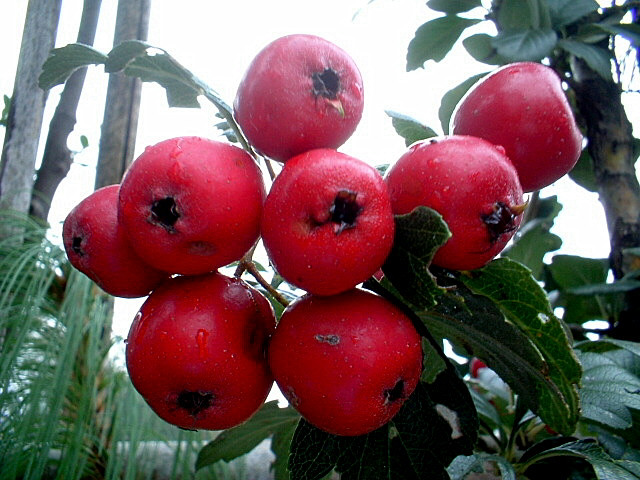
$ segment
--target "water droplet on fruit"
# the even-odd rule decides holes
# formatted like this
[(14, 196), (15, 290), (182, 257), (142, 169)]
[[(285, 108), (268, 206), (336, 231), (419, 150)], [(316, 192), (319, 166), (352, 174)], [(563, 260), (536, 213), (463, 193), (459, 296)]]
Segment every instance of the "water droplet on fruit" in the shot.
[(199, 356), (201, 360), (206, 359), (207, 355), (207, 339), (209, 332), (204, 329), (198, 329), (196, 336), (196, 341), (198, 348)]

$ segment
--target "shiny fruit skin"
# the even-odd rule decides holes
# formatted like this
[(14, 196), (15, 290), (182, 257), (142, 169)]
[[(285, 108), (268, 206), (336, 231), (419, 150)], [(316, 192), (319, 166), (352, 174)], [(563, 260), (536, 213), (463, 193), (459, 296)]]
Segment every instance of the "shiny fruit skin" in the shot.
[(366, 434), (386, 424), (397, 412), (416, 387), (421, 374), (422, 362), (421, 338), (407, 316), (391, 302), (368, 291), (354, 289), (332, 297), (304, 296), (289, 305), (283, 314), (269, 345), (269, 364), (281, 392), (306, 420), (318, 428), (336, 435), (353, 436)]
[(132, 298), (145, 296), (167, 277), (166, 273), (158, 270), (143, 262), (134, 252), (122, 227), (117, 220), (117, 210), (119, 185), (110, 185), (96, 190), (80, 202), (66, 217), (63, 224), (63, 241), (65, 250), (72, 265), (91, 279), (106, 292), (116, 297)]
[(538, 190), (554, 182), (570, 171), (576, 163), (582, 150), (582, 135), (575, 121), (571, 107), (563, 91), (560, 78), (549, 66), (531, 62), (520, 62), (504, 66), (484, 78), (470, 89), (456, 108), (453, 117), (451, 130), (453, 134), (478, 136), (503, 147), (518, 172), (523, 191), (528, 192)]
[(198, 137), (179, 137), (162, 141), (148, 148), (131, 164), (122, 181), (119, 200), (119, 216), (136, 251), (146, 262), (161, 270), (185, 275), (206, 273), (239, 259), (258, 240), (263, 203), (266, 195), (262, 173), (253, 159), (242, 149), (229, 144)]
[(241, 280), (224, 276), (216, 272), (198, 276), (173, 277), (156, 289), (144, 303), (131, 326), (126, 345), (126, 364), (133, 385), (156, 413), (167, 422), (185, 429), (226, 429), (245, 421), (261, 406), (274, 383), (266, 361), (266, 345), (275, 327), (275, 317), (271, 306), (264, 296)]
[(377, 170), (363, 161), (331, 149), (315, 149), (290, 159), (273, 183), (265, 203), (262, 224), (262, 239), (272, 264), (282, 277), (295, 286), (318, 295), (332, 295), (352, 288), (375, 273), (385, 260), (392, 247), (395, 226), (386, 184)]
[(362, 76), (352, 58), (343, 50), (329, 41), (313, 35), (294, 34), (276, 39), (261, 50), (253, 60), (239, 85), (234, 103), (234, 110), (236, 119), (250, 143), (261, 153), (281, 162), (287, 161), (290, 157), (314, 148), (338, 148), (353, 134), (361, 118), (364, 104)]
[[(418, 206), (426, 206), (440, 213), (447, 224), (452, 235), (444, 245), (437, 250), (432, 262), (436, 266), (456, 270), (472, 270), (483, 266), (501, 252), (520, 224), (524, 205), (522, 190), (515, 169), (501, 148), (479, 138), (453, 135), (418, 142), (411, 146), (388, 170), (385, 177), (389, 190), (394, 214), (400, 215), (409, 213)], [(488, 220), (500, 205), (506, 207), (500, 212), (507, 213), (512, 209), (515, 213), (498, 226), (498, 231), (492, 230)]]

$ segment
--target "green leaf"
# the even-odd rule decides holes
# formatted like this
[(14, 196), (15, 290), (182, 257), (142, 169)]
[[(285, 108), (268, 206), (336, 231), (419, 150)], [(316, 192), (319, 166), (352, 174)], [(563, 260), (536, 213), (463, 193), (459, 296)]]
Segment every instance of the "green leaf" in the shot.
[(471, 474), (476, 474), (477, 478), (483, 478), (485, 474), (489, 478), (496, 478), (494, 464), (498, 466), (502, 480), (516, 480), (517, 476), (513, 467), (505, 457), (498, 455), (494, 455), (482, 453), (477, 453), (470, 456), (458, 456), (450, 465), (447, 470), (452, 480), (463, 480), (467, 478), (476, 478)]
[(407, 55), (407, 72), (422, 67), (427, 60), (441, 61), (451, 49), (465, 29), (480, 22), (482, 20), (474, 19), (468, 19), (453, 15), (447, 15), (427, 22), (418, 28), (413, 39), (409, 43)]
[(385, 275), (405, 299), (416, 306), (429, 307), (435, 303), (435, 297), (440, 294), (439, 288), (435, 283), (431, 274), (427, 268), (438, 248), (445, 243), (451, 235), (446, 224), (439, 213), (427, 207), (417, 207), (410, 214), (395, 216), (396, 228), (393, 248), (382, 269)]
[(547, 281), (547, 288), (557, 291), (559, 295), (555, 303), (556, 306), (561, 306), (565, 309), (563, 320), (568, 323), (580, 324), (593, 319), (605, 319), (613, 317), (618, 308), (617, 304), (616, 293), (610, 291), (598, 294), (580, 294), (580, 288), (598, 286), (599, 289), (606, 281), (609, 269), (609, 261), (605, 259), (593, 259), (568, 255), (554, 255), (551, 264), (546, 267), (549, 277)]
[(545, 292), (535, 280), (524, 266), (507, 258), (499, 258), (481, 269), (470, 272), (470, 276), (461, 276), (462, 282), (475, 293), (485, 296), (495, 302), (507, 319), (520, 329), (532, 342), (541, 353), (548, 368), (548, 378), (557, 389), (539, 392), (541, 400), (537, 414), (555, 430), (567, 434), (572, 433), (579, 415), (579, 398), (577, 389), (582, 373), (580, 365), (570, 345), (564, 324), (553, 313)]
[(83, 148), (84, 149), (88, 148), (89, 144), (89, 141), (86, 135), (81, 135), (80, 137), (80, 141)]
[(598, 3), (594, 0), (547, 0), (552, 21), (554, 28), (559, 28), (573, 23), (590, 13), (597, 11), (599, 7)]
[(300, 418), (299, 414), (291, 407), (279, 408), (277, 401), (271, 401), (266, 403), (246, 422), (236, 427), (223, 431), (215, 439), (200, 450), (196, 463), (196, 470), (209, 466), (221, 460), (228, 462), (250, 451), (262, 441), (281, 430), (287, 430), (296, 425)]
[(640, 46), (640, 25), (634, 24), (604, 24), (600, 23), (602, 24), (597, 24), (599, 28), (610, 34), (614, 35), (618, 35), (623, 37), (627, 39), (632, 45), (636, 47)]
[(576, 183), (590, 192), (598, 192), (598, 184), (595, 175), (592, 159), (587, 148), (582, 150), (582, 151), (577, 163), (569, 173), (569, 177)]
[(640, 343), (611, 339), (602, 339), (598, 341), (582, 342), (575, 347), (584, 367), (583, 386), (581, 390), (583, 406), (583, 417), (590, 421), (603, 426), (615, 434), (633, 441), (638, 441), (638, 427), (640, 415)]
[(478, 7), (482, 7), (482, 3), (481, 0), (429, 0), (426, 5), (433, 10), (442, 12), (448, 14), (455, 14), (469, 11)]
[(449, 286), (448, 294), (440, 297), (438, 305), (426, 311), (417, 312), (420, 318), (434, 335), (449, 339), (458, 349), (462, 349), (467, 355), (480, 358), (504, 380), (520, 397), (531, 410), (536, 412), (551, 411), (554, 415), (544, 414), (547, 418), (564, 417), (553, 423), (560, 424), (566, 422), (567, 408), (563, 395), (548, 375), (548, 366), (540, 352), (529, 337), (505, 318), (494, 302), (482, 295), (474, 294), (461, 283), (456, 282)]
[(483, 33), (479, 33), (465, 38), (462, 42), (464, 47), (471, 56), (476, 60), (483, 63), (491, 65), (502, 65), (508, 63), (507, 59), (501, 57), (497, 52), (492, 43), (493, 36)]
[(196, 108), (200, 106), (197, 99), (204, 92), (191, 73), (183, 67), (165, 51), (136, 40), (122, 42), (109, 53), (106, 70), (112, 72), (123, 70), (126, 75), (136, 77), (146, 82), (155, 82), (165, 88), (169, 105), (173, 107)]
[(640, 410), (640, 378), (607, 356), (601, 354), (577, 350), (579, 358), (584, 368), (584, 377), (581, 391), (582, 405), (583, 409), (582, 414), (584, 418), (616, 429), (625, 429), (631, 427), (633, 422), (630, 408)]
[(492, 44), (499, 55), (512, 62), (523, 61), (538, 61), (550, 55), (558, 40), (556, 32), (551, 29), (513, 29), (500, 32), (497, 36), (493, 37)]
[(561, 204), (557, 202), (557, 196), (540, 198), (529, 207), (536, 210), (535, 216), (527, 221), (516, 234), (510, 247), (502, 252), (502, 256), (506, 256), (524, 265), (531, 270), (533, 276), (537, 279), (541, 280), (545, 265), (543, 261), (545, 254), (558, 249), (562, 246), (562, 239), (549, 231), (553, 226), (554, 220), (562, 208)]
[(75, 71), (86, 66), (104, 64), (107, 57), (102, 53), (89, 46), (83, 44), (75, 43), (59, 48), (53, 49), (44, 64), (38, 80), (39, 85), (42, 89), (47, 90), (65, 82)]
[(640, 463), (626, 460), (613, 460), (596, 441), (591, 439), (586, 439), (563, 444), (563, 445), (544, 451), (534, 456), (526, 462), (524, 469), (539, 461), (551, 458), (566, 456), (580, 458), (590, 463), (598, 480), (636, 480), (640, 479)]
[(601, 47), (570, 39), (562, 39), (558, 41), (558, 46), (572, 55), (585, 61), (588, 66), (606, 80), (612, 81), (611, 58), (609, 51)]
[(450, 90), (442, 97), (438, 113), (440, 122), (445, 135), (449, 134), (451, 118), (457, 105), (471, 87), (488, 73), (480, 73), (469, 78)]
[(411, 117), (395, 112), (387, 110), (385, 113), (392, 118), (392, 124), (397, 133), (405, 139), (405, 145), (409, 146), (417, 141), (437, 136), (437, 133), (432, 129)]
[(276, 457), (272, 465), (272, 469), (274, 473), (274, 480), (289, 480), (290, 476), (289, 475), (288, 464), (292, 440), (297, 427), (298, 421), (287, 426), (280, 428), (273, 434), (271, 444), (271, 449), (275, 456)]
[(551, 19), (548, 5), (546, 0), (502, 0), (497, 11), (497, 22), (501, 30), (508, 30), (543, 29), (551, 27)]

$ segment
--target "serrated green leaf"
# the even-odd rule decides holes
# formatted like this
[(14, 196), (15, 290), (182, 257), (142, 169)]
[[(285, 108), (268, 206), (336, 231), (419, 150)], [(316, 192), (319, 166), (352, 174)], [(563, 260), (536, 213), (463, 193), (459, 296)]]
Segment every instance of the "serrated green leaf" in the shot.
[(482, 3), (481, 0), (429, 0), (426, 5), (433, 10), (449, 14), (455, 14), (469, 11), (478, 7), (482, 7)]
[(538, 61), (550, 55), (553, 49), (558, 42), (557, 33), (551, 29), (514, 29), (501, 32), (496, 36), (492, 38), (492, 44), (499, 55), (512, 62), (523, 61)]
[(581, 59), (593, 70), (606, 80), (612, 81), (611, 56), (609, 51), (601, 47), (570, 39), (562, 39), (557, 42), (559, 47), (574, 56)]
[[(579, 415), (579, 396), (577, 390), (582, 374), (580, 365), (571, 347), (565, 326), (553, 313), (545, 292), (531, 275), (529, 270), (522, 265), (507, 258), (499, 258), (480, 269), (470, 272), (469, 276), (461, 276), (462, 282), (475, 293), (485, 296), (495, 302), (507, 319), (520, 329), (540, 351), (548, 368), (549, 379), (557, 389), (557, 392), (540, 392), (547, 398), (540, 402), (539, 409), (536, 413), (555, 430), (567, 434), (572, 434)], [(564, 406), (556, 400), (559, 393)]]
[(340, 440), (347, 437), (339, 437), (325, 432), (316, 428), (305, 420), (301, 418), (292, 439), (288, 466), (291, 480), (319, 480), (332, 471), (338, 460), (342, 451)]
[(488, 73), (479, 73), (467, 79), (446, 93), (442, 98), (438, 112), (438, 116), (445, 135), (449, 134), (451, 118), (456, 107), (464, 96), (471, 88), (476, 83)]
[(429, 307), (435, 303), (435, 297), (440, 294), (439, 288), (435, 283), (431, 274), (427, 268), (436, 251), (451, 235), (441, 215), (434, 210), (422, 206), (405, 215), (399, 215), (395, 216), (396, 228), (393, 248), (382, 268), (385, 275), (405, 299), (416, 306)]
[(591, 421), (603, 424), (614, 429), (625, 429), (631, 427), (632, 423), (631, 409), (640, 410), (640, 378), (630, 372), (607, 356), (598, 353), (584, 352), (578, 349), (577, 352), (584, 369), (583, 385), (580, 391), (582, 400), (582, 416)]
[(476, 60), (483, 63), (491, 65), (502, 65), (508, 63), (507, 59), (501, 57), (497, 52), (492, 43), (493, 36), (483, 33), (479, 33), (465, 38), (462, 42), (464, 47), (471, 56)]
[(409, 45), (407, 55), (407, 72), (422, 67), (427, 60), (441, 61), (451, 49), (465, 29), (481, 21), (477, 19), (468, 19), (453, 15), (447, 15), (427, 22), (418, 28), (414, 36)]
[(222, 432), (215, 439), (200, 450), (196, 463), (196, 470), (209, 466), (221, 460), (230, 461), (250, 451), (262, 441), (282, 429), (289, 429), (299, 421), (300, 416), (292, 407), (280, 408), (277, 401), (271, 401), (266, 403), (246, 422), (240, 425)]
[(392, 119), (392, 125), (398, 135), (405, 139), (405, 145), (409, 146), (415, 142), (437, 136), (437, 134), (434, 130), (415, 119), (409, 116), (388, 110), (384, 112)]
[(597, 11), (599, 7), (598, 3), (594, 0), (547, 0), (552, 21), (554, 28), (559, 28), (573, 23), (590, 13)]
[(180, 65), (169, 55), (165, 53), (149, 54), (154, 51), (147, 51), (147, 54), (139, 56), (128, 63), (124, 70), (126, 75), (136, 77), (146, 82), (156, 82), (166, 90), (169, 107), (194, 108), (199, 108), (198, 96), (203, 93), (190, 72)]
[(92, 65), (104, 64), (107, 58), (104, 54), (87, 45), (77, 43), (73, 43), (60, 48), (53, 49), (44, 64), (38, 80), (40, 88), (46, 90), (63, 83), (78, 69)]
[(437, 306), (418, 314), (429, 330), (439, 337), (447, 338), (459, 349), (464, 349), (467, 355), (480, 358), (502, 378), (520, 397), (530, 409), (537, 412), (543, 409), (551, 410), (557, 416), (567, 416), (567, 408), (564, 397), (548, 375), (548, 366), (540, 352), (526, 335), (505, 318), (494, 302), (481, 295), (475, 295), (461, 284), (456, 283), (450, 289), (448, 294), (439, 298)]
[[(117, 45), (108, 53), (105, 65), (105, 71), (108, 73), (112, 73), (119, 72), (125, 69), (127, 65), (138, 57), (148, 54), (148, 49), (153, 49), (155, 48), (145, 42), (138, 40), (127, 40)], [(159, 52), (166, 53), (162, 50), (158, 49)]]
[(609, 263), (607, 259), (596, 259), (570, 255), (555, 255), (549, 268), (551, 274), (555, 282), (564, 290), (591, 284), (604, 282), (607, 277), (609, 269)]
[(640, 463), (636, 462), (612, 459), (597, 442), (591, 439), (586, 439), (563, 444), (563, 445), (544, 451), (530, 459), (526, 464), (525, 469), (538, 461), (556, 457), (567, 456), (580, 458), (590, 463), (598, 480), (636, 480), (640, 479)]

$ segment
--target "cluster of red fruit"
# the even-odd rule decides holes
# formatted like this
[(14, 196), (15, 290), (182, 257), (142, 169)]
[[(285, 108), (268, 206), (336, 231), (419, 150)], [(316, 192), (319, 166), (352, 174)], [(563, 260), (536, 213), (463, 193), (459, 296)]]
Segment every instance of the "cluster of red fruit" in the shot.
[[(480, 268), (499, 253), (518, 228), (524, 208), (523, 192), (542, 187), (566, 173), (578, 159), (581, 138), (557, 77), (549, 68), (530, 63), (507, 66), (482, 81), (463, 99), (455, 115), (452, 135), (416, 143), (382, 176), (369, 164), (335, 150), (355, 132), (363, 111), (363, 82), (354, 61), (342, 50), (324, 39), (308, 35), (289, 35), (267, 45), (252, 62), (239, 87), (234, 106), (236, 120), (251, 145), (263, 155), (283, 164), (267, 194), (261, 171), (250, 154), (231, 144), (194, 137), (171, 138), (146, 149), (131, 165), (120, 184), (100, 189), (81, 202), (64, 221), (63, 240), (70, 262), (110, 294), (129, 298), (150, 294), (131, 325), (126, 351), (127, 367), (134, 386), (160, 417), (185, 429), (224, 429), (245, 421), (261, 406), (275, 380), (285, 397), (311, 424), (338, 435), (361, 435), (388, 423), (418, 384), (422, 367), (421, 339), (408, 316), (391, 302), (356, 286), (378, 272), (394, 244), (394, 214), (406, 214), (421, 204), (440, 212), (453, 234), (432, 261), (443, 268), (466, 270)], [(308, 292), (285, 309), (277, 326), (273, 308), (263, 294), (240, 279), (224, 276), (216, 270), (242, 258), (261, 239), (276, 271), (289, 283)]]

